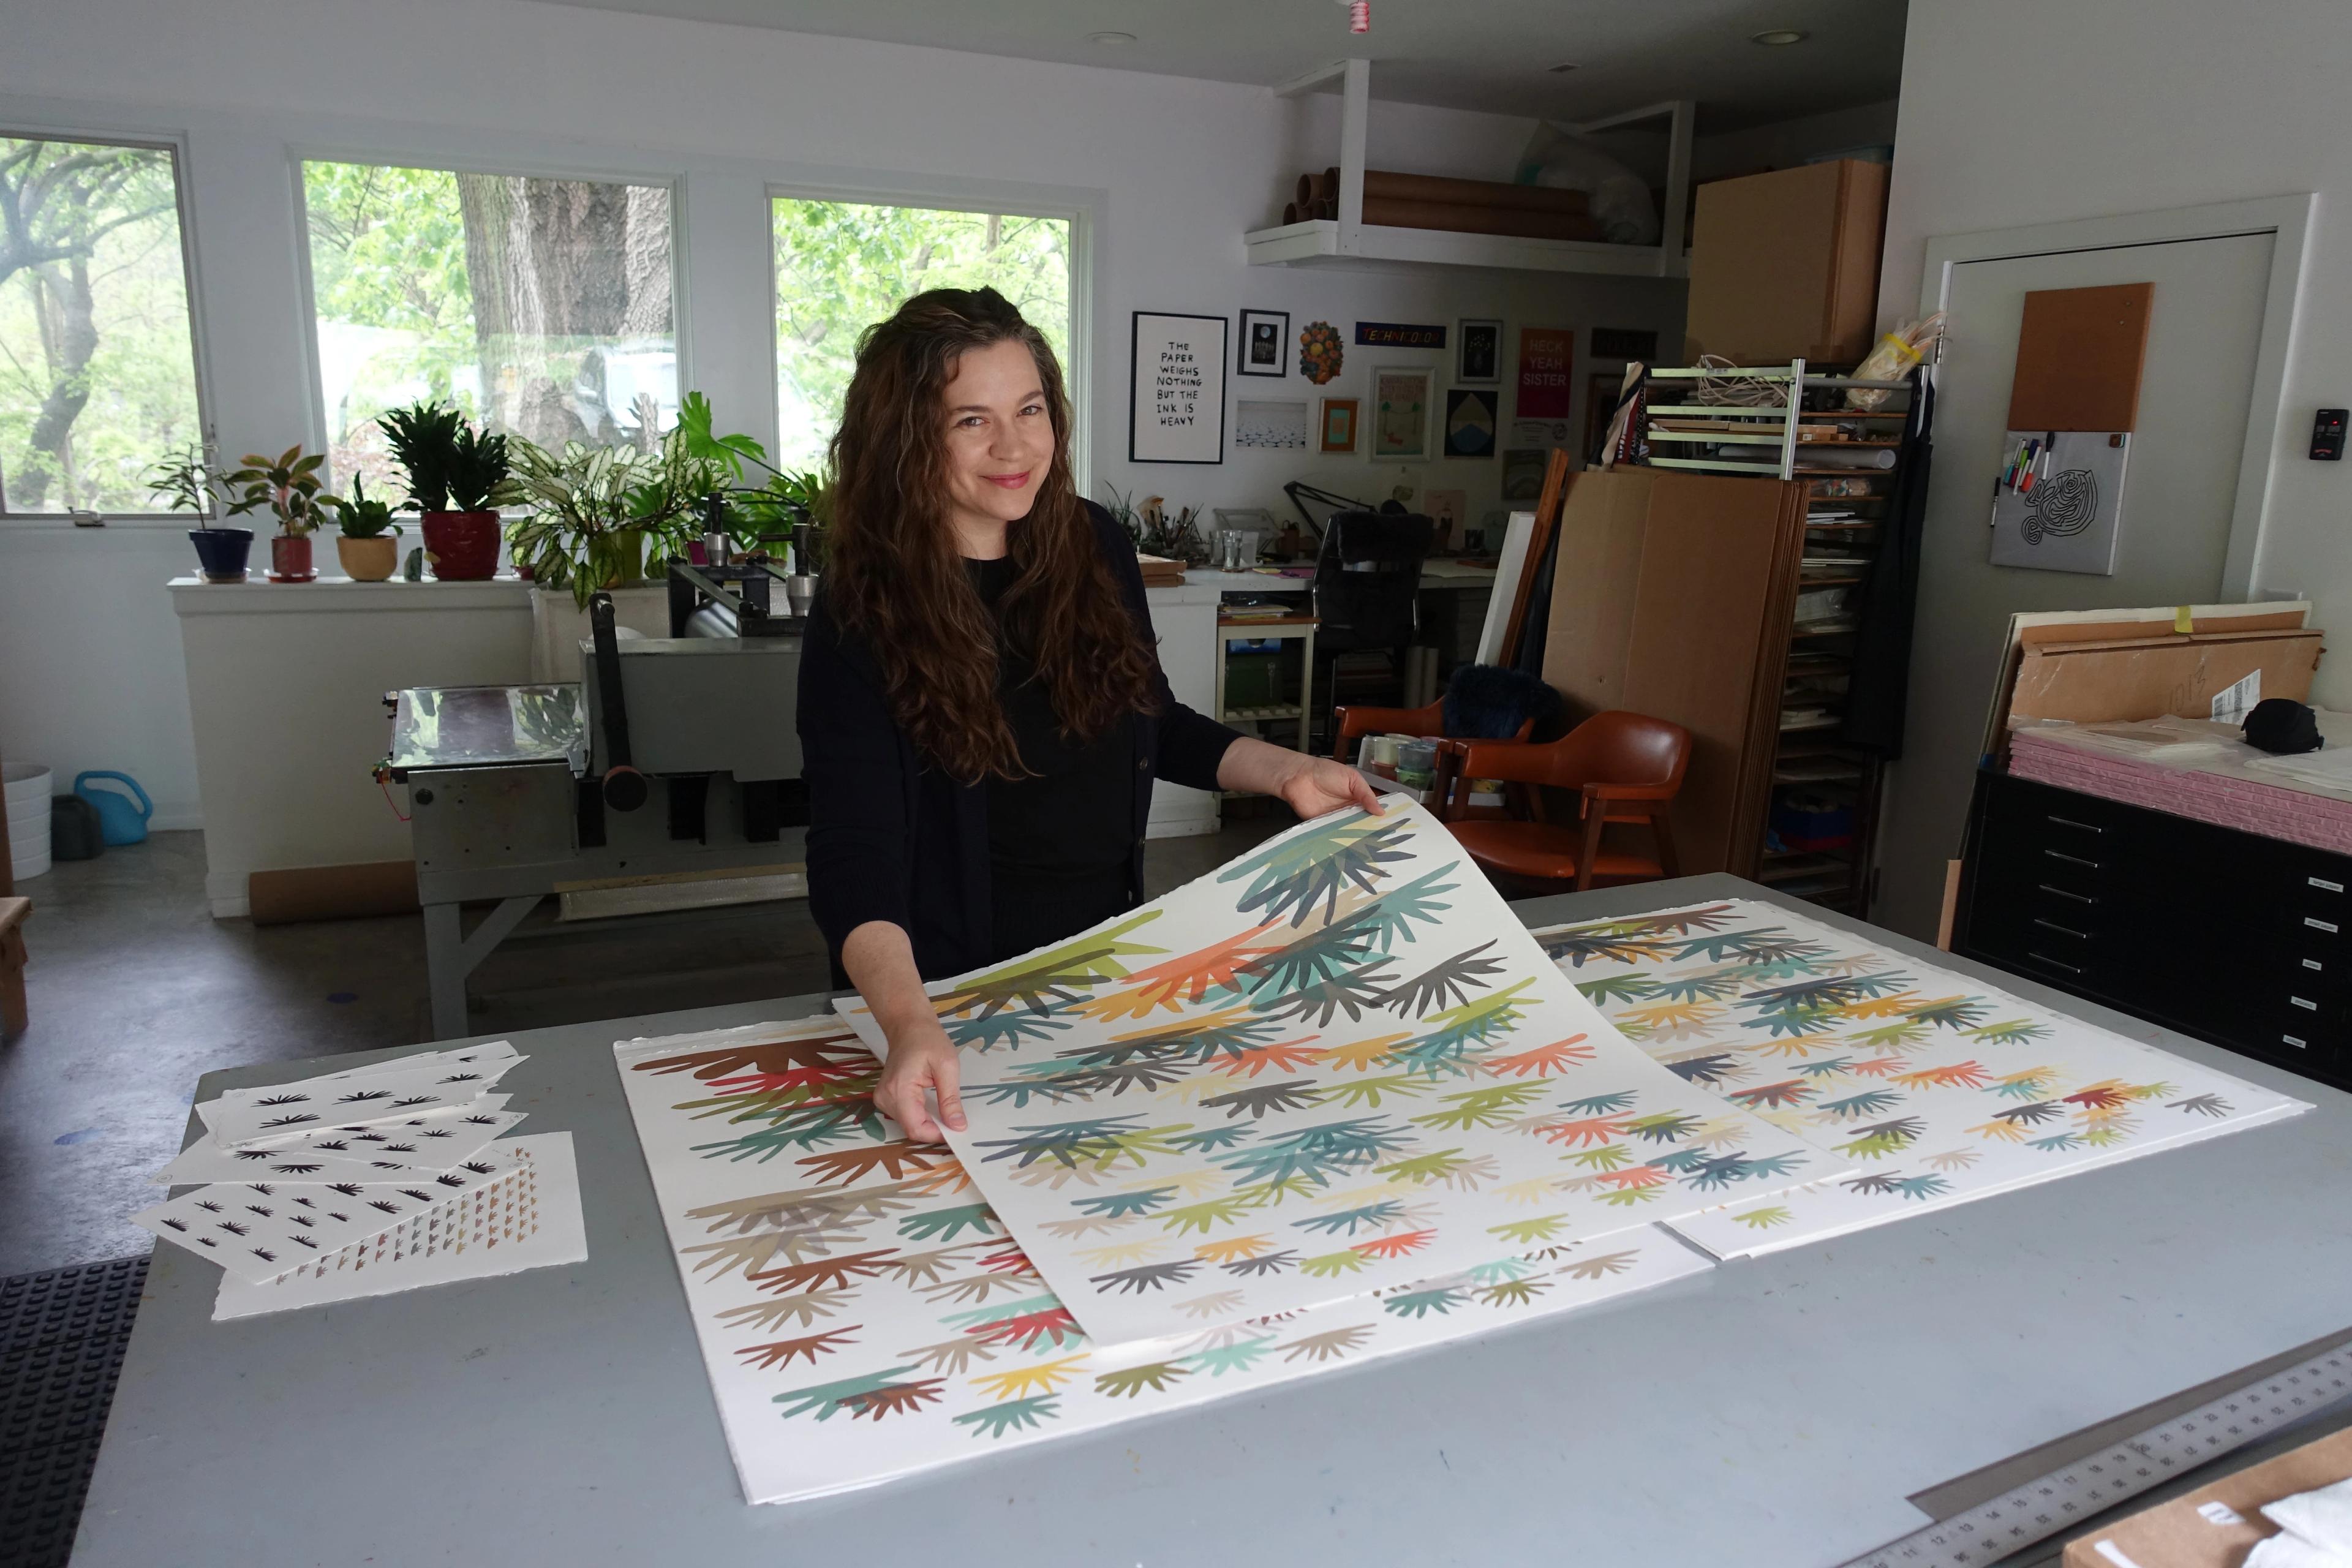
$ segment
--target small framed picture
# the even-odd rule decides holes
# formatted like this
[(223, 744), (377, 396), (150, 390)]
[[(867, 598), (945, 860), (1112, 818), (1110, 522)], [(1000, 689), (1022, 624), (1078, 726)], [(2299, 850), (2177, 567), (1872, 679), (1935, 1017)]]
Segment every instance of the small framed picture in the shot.
[(1427, 436), (1433, 375), (1428, 366), (1401, 366), (1376, 369), (1373, 374), (1373, 421), (1370, 455), (1379, 460), (1427, 457)]
[(1480, 319), (1462, 319), (1458, 321), (1457, 383), (1492, 384), (1499, 383), (1504, 324), (1500, 320)]
[(1358, 448), (1360, 408), (1360, 398), (1351, 397), (1328, 397), (1321, 400), (1318, 450), (1321, 454), (1353, 454)]
[(1289, 333), (1289, 313), (1264, 310), (1245, 310), (1241, 312), (1239, 374), (1279, 378), (1287, 374), (1286, 353)]
[(1447, 458), (1491, 458), (1497, 449), (1496, 392), (1487, 388), (1450, 388), (1446, 394), (1443, 454)]

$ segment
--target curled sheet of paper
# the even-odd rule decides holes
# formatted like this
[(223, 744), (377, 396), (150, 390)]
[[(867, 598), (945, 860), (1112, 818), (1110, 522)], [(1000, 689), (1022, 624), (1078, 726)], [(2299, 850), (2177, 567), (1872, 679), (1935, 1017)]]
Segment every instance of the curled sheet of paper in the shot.
[(429, 1112), (400, 1121), (335, 1128), (287, 1143), (234, 1149), (206, 1136), (148, 1179), (154, 1184), (179, 1185), (199, 1183), (270, 1181), (288, 1185), (403, 1181), (451, 1170), (518, 1125), (527, 1114), (498, 1110), (510, 1097), (488, 1094), (461, 1107)]
[(319, 1129), (403, 1120), (427, 1110), (462, 1106), (495, 1086), (506, 1073), (524, 1059), (501, 1041), (462, 1058), (436, 1060), (422, 1066), (389, 1062), (380, 1070), (234, 1090), (194, 1108), (215, 1141), (240, 1148)]
[(418, 1216), (517, 1168), (518, 1157), (496, 1144), (448, 1172), (413, 1182), (305, 1186), (268, 1183), (212, 1184), (131, 1215), (131, 1223), (217, 1262), (247, 1279), (265, 1279)]
[(588, 1254), (571, 1133), (556, 1132), (519, 1138), (500, 1146), (520, 1161), (513, 1173), (479, 1184), (455, 1201), (420, 1214), (373, 1237), (310, 1259), (274, 1279), (255, 1283), (230, 1272), (223, 1275), (213, 1316), (216, 1321), (584, 1261)]

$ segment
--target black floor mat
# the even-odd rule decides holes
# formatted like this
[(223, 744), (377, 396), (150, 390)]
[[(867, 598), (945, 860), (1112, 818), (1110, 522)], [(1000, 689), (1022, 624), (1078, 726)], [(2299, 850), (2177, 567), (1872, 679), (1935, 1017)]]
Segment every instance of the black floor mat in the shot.
[(0, 1279), (0, 1568), (62, 1568), (68, 1561), (148, 1268), (148, 1258), (140, 1257)]

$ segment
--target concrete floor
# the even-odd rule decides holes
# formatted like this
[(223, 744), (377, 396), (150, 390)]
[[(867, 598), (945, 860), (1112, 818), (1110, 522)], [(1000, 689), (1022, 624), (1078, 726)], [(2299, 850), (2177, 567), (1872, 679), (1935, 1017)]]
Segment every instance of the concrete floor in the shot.
[[(0, 1054), (0, 1277), (148, 1251), (152, 1238), (123, 1218), (164, 1194), (145, 1179), (179, 1150), (197, 1077), (215, 1069), (430, 1040), (422, 926), (416, 916), (265, 927), (208, 916), (202, 835), (169, 832), (19, 883), (36, 908), (26, 930), (31, 1027)], [(827, 990), (825, 950), (801, 900), (730, 910), (668, 915), (605, 927), (525, 928), (478, 968), (469, 985), (473, 1032), (501, 1032)], [(1277, 812), (1237, 820), (1217, 836), (1151, 841), (1146, 852), (1147, 889), (1153, 896), (1221, 865), (1293, 820)]]

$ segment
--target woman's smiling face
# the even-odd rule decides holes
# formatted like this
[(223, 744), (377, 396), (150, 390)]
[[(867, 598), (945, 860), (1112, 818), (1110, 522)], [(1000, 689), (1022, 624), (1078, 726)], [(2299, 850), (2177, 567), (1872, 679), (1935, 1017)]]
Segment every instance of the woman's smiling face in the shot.
[(950, 518), (961, 534), (988, 533), (1027, 516), (1055, 455), (1055, 435), (1040, 374), (1027, 346), (1009, 339), (962, 353), (943, 393), (941, 416), (947, 422)]

